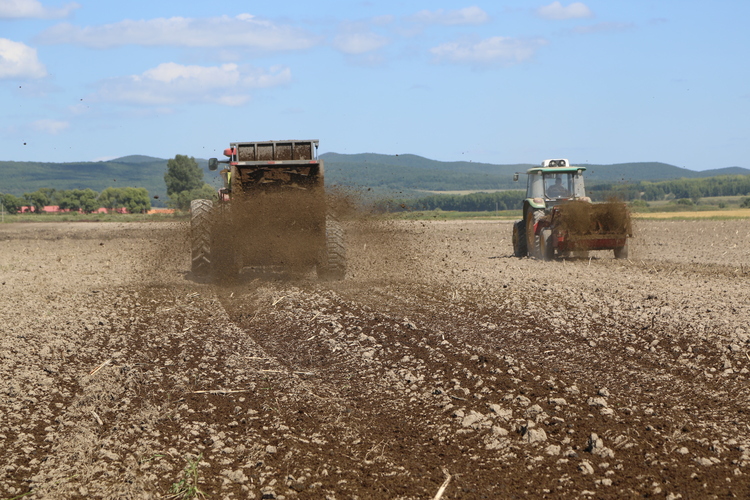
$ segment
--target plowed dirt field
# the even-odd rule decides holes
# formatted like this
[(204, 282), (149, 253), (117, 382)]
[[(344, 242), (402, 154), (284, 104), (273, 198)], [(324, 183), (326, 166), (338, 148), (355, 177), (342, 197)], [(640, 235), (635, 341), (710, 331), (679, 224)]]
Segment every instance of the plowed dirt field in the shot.
[(629, 260), (615, 260), (610, 252), (592, 253), (590, 259), (545, 262), (512, 257), (510, 222), (348, 223), (349, 274), (343, 282), (321, 282), (313, 277), (247, 270), (233, 283), (201, 282), (189, 272), (188, 228), (178, 223), (0, 224), (0, 498), (188, 498), (193, 484), (208, 498), (265, 499), (431, 499), (580, 498), (750, 498), (750, 220), (725, 221), (637, 221)]

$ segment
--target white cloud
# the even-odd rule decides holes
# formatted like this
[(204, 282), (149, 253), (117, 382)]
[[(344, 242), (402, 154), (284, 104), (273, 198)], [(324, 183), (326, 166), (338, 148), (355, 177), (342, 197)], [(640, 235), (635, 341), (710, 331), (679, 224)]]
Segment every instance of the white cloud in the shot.
[(44, 132), (49, 134), (56, 135), (70, 127), (70, 122), (48, 119), (42, 119), (36, 121), (32, 123), (32, 127), (37, 131)]
[(265, 70), (257, 68), (241, 67), (236, 64), (224, 64), (220, 66), (188, 66), (170, 62), (164, 63), (141, 74), (100, 81), (99, 89), (93, 99), (104, 101), (131, 104), (159, 106), (200, 102), (207, 102), (229, 106), (240, 106), (250, 99), (249, 91), (253, 89), (273, 87), (289, 83), (292, 79), (289, 67), (275, 66)]
[(545, 39), (517, 39), (497, 36), (475, 42), (471, 41), (462, 41), (445, 43), (431, 49), (431, 53), (435, 56), (438, 61), (445, 61), (455, 63), (477, 65), (508, 64), (521, 62), (531, 58), (539, 47), (548, 44)]
[(124, 20), (113, 24), (98, 26), (78, 27), (68, 23), (62, 23), (47, 30), (38, 37), (41, 42), (51, 44), (67, 43), (102, 49), (125, 45), (200, 47), (208, 48), (229, 47), (243, 47), (268, 51), (299, 50), (311, 47), (319, 43), (319, 39), (301, 30), (288, 26), (278, 25), (266, 20), (259, 19), (249, 14), (242, 14), (233, 18), (228, 16), (200, 19), (177, 17), (146, 20)]
[(423, 10), (411, 17), (410, 20), (422, 24), (457, 25), (477, 25), (487, 23), (490, 19), (489, 15), (479, 7), (475, 6), (471, 6), (463, 9), (447, 11), (440, 9), (435, 11)]
[(58, 8), (51, 8), (43, 6), (38, 0), (0, 0), (0, 18), (63, 18), (68, 16), (72, 11), (81, 7), (78, 3), (69, 3), (62, 7)]
[(352, 33), (341, 34), (335, 37), (333, 41), (333, 46), (340, 51), (350, 55), (357, 55), (376, 50), (384, 46), (388, 43), (388, 39), (384, 37), (371, 32), (365, 33)]
[(0, 79), (7, 78), (42, 78), (48, 74), (43, 64), (39, 62), (36, 50), (20, 42), (15, 42), (4, 38), (0, 38)]
[(593, 17), (593, 14), (589, 8), (582, 2), (575, 2), (565, 7), (557, 0), (549, 5), (541, 7), (536, 10), (537, 15), (545, 19), (558, 20), (562, 20), (580, 18), (588, 18)]

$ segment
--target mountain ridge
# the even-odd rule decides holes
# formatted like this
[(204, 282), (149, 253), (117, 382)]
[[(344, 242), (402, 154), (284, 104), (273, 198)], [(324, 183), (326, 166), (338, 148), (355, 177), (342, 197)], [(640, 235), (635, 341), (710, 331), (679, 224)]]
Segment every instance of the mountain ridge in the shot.
[[(344, 154), (330, 152), (319, 155), (325, 161), (326, 184), (369, 189), (381, 193), (410, 193), (424, 191), (524, 189), (524, 182), (512, 182), (513, 172), (523, 172), (537, 164), (495, 164), (465, 161), (439, 161), (412, 154), (387, 155), (374, 153)], [(89, 188), (100, 191), (108, 187), (142, 187), (161, 200), (166, 200), (165, 172), (168, 159), (136, 154), (99, 162), (68, 162), (64, 163), (0, 161), (0, 192), (18, 195), (48, 187), (59, 189), (82, 189)], [(685, 178), (701, 178), (722, 175), (750, 175), (750, 169), (739, 167), (729, 167), (700, 171), (695, 171), (661, 162), (632, 162), (607, 165), (579, 164), (587, 169), (587, 183), (655, 181)], [(195, 158), (205, 175), (205, 182), (217, 187), (220, 183), (219, 176), (207, 169), (207, 159)]]

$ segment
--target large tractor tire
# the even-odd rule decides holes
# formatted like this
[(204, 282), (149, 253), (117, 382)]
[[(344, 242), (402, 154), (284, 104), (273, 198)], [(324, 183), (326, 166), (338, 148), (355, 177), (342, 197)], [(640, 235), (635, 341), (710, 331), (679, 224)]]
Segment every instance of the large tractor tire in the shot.
[(204, 199), (191, 200), (190, 210), (191, 220), (191, 271), (197, 275), (206, 275), (210, 273), (212, 264), (211, 245), (211, 213), (213, 206), (213, 201)]
[(340, 280), (344, 279), (346, 271), (346, 252), (343, 228), (335, 219), (329, 217), (326, 219), (325, 238), (325, 246), (322, 250), (317, 269), (317, 274), (319, 278), (329, 280)]
[(543, 252), (541, 246), (540, 236), (535, 234), (534, 227), (545, 215), (544, 210), (540, 209), (531, 209), (527, 211), (525, 226), (526, 224), (525, 234), (526, 238), (528, 255), (535, 258), (540, 259), (543, 257)]
[(618, 247), (614, 249), (614, 255), (616, 259), (628, 259), (628, 245), (626, 242), (624, 246)]
[(519, 258), (527, 256), (528, 252), (527, 250), (526, 231), (525, 221), (521, 220), (513, 223), (513, 234), (512, 238), (514, 255)]

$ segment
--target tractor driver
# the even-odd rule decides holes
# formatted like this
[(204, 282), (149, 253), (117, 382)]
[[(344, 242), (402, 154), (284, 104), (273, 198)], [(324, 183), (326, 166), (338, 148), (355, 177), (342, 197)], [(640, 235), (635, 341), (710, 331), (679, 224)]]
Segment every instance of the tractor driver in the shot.
[(552, 198), (556, 198), (569, 197), (570, 195), (569, 191), (563, 186), (561, 173), (555, 176), (555, 183), (547, 188), (547, 195)]

